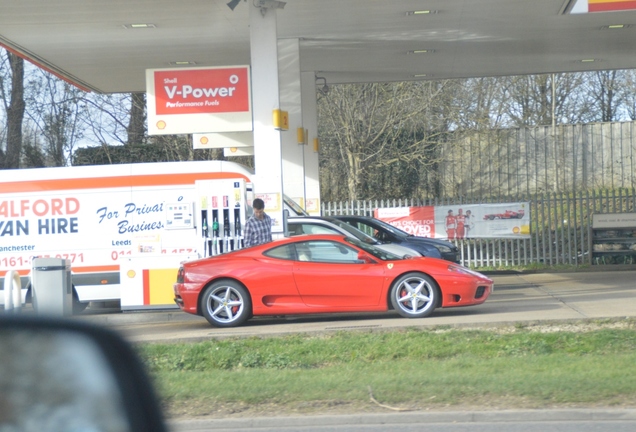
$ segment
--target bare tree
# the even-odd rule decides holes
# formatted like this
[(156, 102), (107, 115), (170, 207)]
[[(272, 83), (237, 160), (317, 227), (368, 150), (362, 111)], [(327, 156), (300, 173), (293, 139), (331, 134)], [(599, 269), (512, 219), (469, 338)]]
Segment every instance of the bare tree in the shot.
[(622, 103), (623, 94), (620, 89), (624, 83), (624, 75), (621, 71), (614, 70), (610, 71), (597, 71), (588, 73), (585, 89), (589, 93), (591, 100), (595, 107), (594, 111), (597, 116), (595, 120), (605, 122), (615, 121), (619, 119), (619, 110)]
[(553, 74), (507, 77), (501, 79), (503, 90), (502, 96), (507, 102), (506, 113), (509, 117), (512, 125), (519, 127), (546, 125), (557, 124), (578, 123), (588, 121), (591, 116), (591, 108), (589, 100), (582, 88), (586, 76), (580, 73), (572, 74)]
[(505, 115), (506, 103), (506, 99), (503, 93), (501, 78), (484, 77), (457, 81), (453, 98), (454, 110), (457, 116), (457, 125), (459, 129), (481, 130), (505, 127), (509, 125), (509, 118)]
[[(4, 54), (0, 53), (0, 93), (6, 114), (6, 146), (4, 151), (0, 145), (0, 168), (19, 168), (22, 149), (22, 128), (25, 110), (24, 89), (24, 62), (22, 58), (10, 52), (5, 51)], [(6, 73), (10, 71), (9, 80), (6, 79)]]
[(319, 123), (322, 146), (321, 155), (321, 171), (327, 178), (323, 185), (324, 199), (334, 198), (339, 199), (365, 199), (374, 198), (384, 193), (400, 194), (436, 193), (439, 189), (437, 178), (438, 165), (442, 156), (438, 146), (448, 145), (451, 131), (457, 128), (459, 120), (453, 98), (460, 93), (457, 80), (346, 85), (334, 86), (328, 95), (319, 97)]
[(85, 141), (102, 146), (115, 145), (123, 145), (129, 142), (127, 129), (128, 130), (130, 118), (131, 94), (99, 94), (92, 93), (85, 95), (83, 101), (83, 107), (85, 111), (83, 118), (85, 128), (87, 132), (85, 135)]
[(131, 97), (129, 121), (127, 129), (127, 144), (140, 143), (145, 142), (146, 134), (146, 126), (145, 122), (146, 118), (145, 111), (146, 113), (146, 102), (145, 93), (132, 93)]
[(636, 120), (636, 70), (628, 70), (624, 71), (623, 94), (623, 107), (625, 111), (626, 116), (631, 120)]
[[(321, 140), (326, 144), (331, 146), (341, 161), (340, 166), (344, 175), (339, 181), (345, 180), (347, 187), (346, 196), (350, 199), (362, 198), (362, 186), (369, 178), (372, 171), (378, 164), (376, 156), (381, 155), (403, 129), (403, 125), (418, 112), (408, 112), (407, 107), (413, 107), (407, 100), (414, 95), (404, 90), (408, 85), (404, 83), (396, 84), (364, 84), (333, 86), (328, 94), (320, 99), (319, 111), (322, 136)], [(394, 154), (391, 161), (383, 160), (378, 163), (389, 164), (394, 162), (401, 156)]]
[(82, 113), (81, 105), (85, 92), (66, 82), (60, 80), (47, 72), (37, 70), (29, 79), (27, 99), (28, 105), (27, 113), (42, 140), (47, 165), (54, 166), (65, 166), (73, 152), (76, 144), (83, 136), (83, 132), (80, 126)]

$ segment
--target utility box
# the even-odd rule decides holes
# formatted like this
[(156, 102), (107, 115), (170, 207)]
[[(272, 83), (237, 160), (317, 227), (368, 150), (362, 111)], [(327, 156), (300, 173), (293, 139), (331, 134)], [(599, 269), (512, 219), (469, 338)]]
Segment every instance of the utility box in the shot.
[(71, 276), (71, 261), (67, 259), (55, 258), (34, 258), (32, 262), (31, 285), (32, 285), (33, 303), (37, 314), (44, 315), (66, 316), (72, 314), (72, 304), (73, 300)]

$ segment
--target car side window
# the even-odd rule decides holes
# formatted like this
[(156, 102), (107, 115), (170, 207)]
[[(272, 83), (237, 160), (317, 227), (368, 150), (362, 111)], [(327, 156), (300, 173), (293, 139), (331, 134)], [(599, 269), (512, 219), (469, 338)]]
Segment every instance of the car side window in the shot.
[(377, 240), (384, 242), (389, 241), (388, 236), (385, 232), (377, 230), (374, 236)]
[(268, 250), (264, 252), (264, 256), (265, 255), (269, 257), (287, 260), (296, 260), (296, 253), (293, 245), (284, 245), (282, 246), (276, 247)]
[(359, 230), (373, 237), (373, 234), (375, 234), (375, 230), (371, 227), (368, 225), (361, 222), (358, 222), (356, 225)]
[(316, 224), (302, 224), (304, 234), (339, 234), (337, 231), (331, 228)]
[(288, 227), (288, 231), (290, 236), (295, 236), (299, 235), (304, 234), (302, 225), (298, 224), (289, 224)]
[(344, 244), (327, 240), (323, 241), (311, 241), (296, 243), (296, 248), (298, 255), (298, 260), (301, 261), (321, 263), (361, 263), (358, 259), (358, 251)]
[(308, 262), (312, 260), (311, 257), (312, 257), (310, 248), (309, 247), (307, 243), (298, 243), (297, 245), (296, 243), (296, 248), (297, 260), (299, 261), (303, 261)]

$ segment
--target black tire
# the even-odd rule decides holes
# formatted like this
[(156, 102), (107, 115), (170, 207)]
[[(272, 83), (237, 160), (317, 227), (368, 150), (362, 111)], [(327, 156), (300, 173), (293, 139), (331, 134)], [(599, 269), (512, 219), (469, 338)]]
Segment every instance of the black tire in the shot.
[(390, 296), (392, 305), (397, 312), (402, 316), (408, 318), (422, 318), (431, 315), (435, 309), (440, 297), (440, 291), (438, 286), (434, 279), (427, 275), (417, 272), (412, 272), (404, 275), (394, 281)]
[(239, 326), (249, 319), (251, 315), (252, 305), (249, 293), (243, 286), (236, 282), (231, 280), (222, 280), (214, 283), (206, 288), (200, 298), (200, 308), (203, 315), (210, 324), (216, 327), (230, 327)]

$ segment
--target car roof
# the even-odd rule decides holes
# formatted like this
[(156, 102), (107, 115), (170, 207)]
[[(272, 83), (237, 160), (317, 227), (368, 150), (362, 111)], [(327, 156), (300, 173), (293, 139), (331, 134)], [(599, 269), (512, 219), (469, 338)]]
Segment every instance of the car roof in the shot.
[(360, 230), (338, 219), (330, 217), (322, 217), (310, 216), (308, 217), (289, 217), (287, 220), (288, 223), (319, 223), (327, 225), (340, 232), (348, 236), (353, 236), (359, 240), (367, 242), (370, 244), (375, 244), (379, 243), (377, 240)]
[(387, 230), (389, 229), (385, 225), (389, 225), (393, 228), (392, 232), (396, 231), (403, 234), (404, 237), (409, 239), (409, 241), (425, 241), (430, 244), (431, 243), (436, 243), (440, 245), (450, 246), (454, 246), (451, 242), (441, 239), (433, 237), (423, 237), (412, 235), (398, 228), (393, 226), (387, 222), (373, 217), (356, 215), (338, 215), (333, 217), (337, 219), (347, 220), (347, 219), (355, 221), (355, 220), (367, 222), (376, 226), (380, 229)]
[(364, 215), (336, 215), (332, 217), (335, 218), (346, 218), (364, 220), (374, 220), (378, 218), (376, 218)]
[(337, 219), (333, 217), (327, 216), (290, 216), (289, 218), (288, 216), (288, 221), (301, 221), (312, 220), (325, 221), (332, 222)]
[[(355, 246), (348, 242), (346, 238), (352, 238), (347, 236), (339, 234), (303, 234), (297, 236), (285, 237), (253, 247), (256, 252), (260, 254), (261, 252), (278, 246), (300, 242), (325, 240), (336, 241), (350, 245)], [(237, 251), (246, 250), (248, 249), (240, 249)]]
[(372, 217), (364, 216), (342, 215), (341, 217), (340, 215), (334, 217), (339, 220), (345, 219), (344, 220), (348, 219), (356, 221), (366, 222), (380, 230), (389, 231), (395, 234), (405, 237), (409, 235), (408, 233), (390, 224), (385, 221)]

